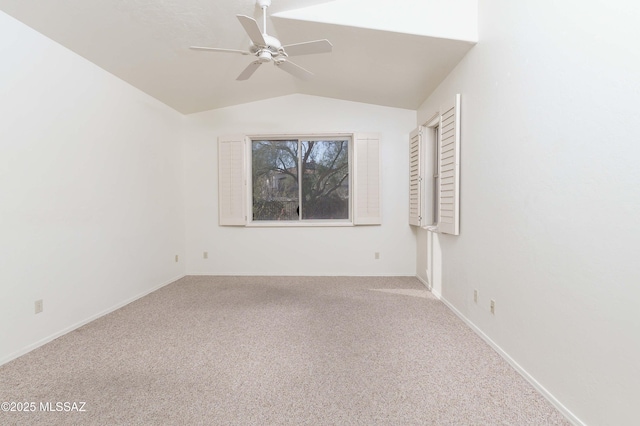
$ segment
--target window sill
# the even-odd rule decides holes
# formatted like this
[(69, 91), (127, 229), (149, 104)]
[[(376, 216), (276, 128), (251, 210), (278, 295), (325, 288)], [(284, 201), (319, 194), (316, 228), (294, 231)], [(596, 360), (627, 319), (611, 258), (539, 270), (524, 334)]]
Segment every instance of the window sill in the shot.
[(303, 221), (252, 221), (247, 223), (246, 227), (273, 227), (290, 228), (311, 227), (350, 227), (354, 226), (352, 221), (347, 220), (341, 221), (317, 220), (319, 221), (308, 220)]

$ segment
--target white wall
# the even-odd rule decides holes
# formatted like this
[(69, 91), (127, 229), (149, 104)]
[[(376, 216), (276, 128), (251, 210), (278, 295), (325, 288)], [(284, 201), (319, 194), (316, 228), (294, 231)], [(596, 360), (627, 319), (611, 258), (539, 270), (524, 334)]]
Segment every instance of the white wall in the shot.
[[(182, 194), (182, 167), (180, 146), (181, 118), (179, 114), (6, 15), (0, 11), (0, 292), (0, 364), (80, 324), (184, 274), (184, 263), (174, 263), (174, 254), (184, 252), (184, 221)], [(44, 312), (34, 315), (34, 302), (43, 298)]]
[[(416, 111), (375, 106), (304, 95), (292, 95), (188, 116), (185, 144), (187, 242), (187, 273), (192, 274), (247, 275), (415, 275), (415, 236), (407, 225), (408, 207), (408, 133), (415, 124)], [(217, 139), (219, 135), (245, 133), (314, 133), (327, 132), (379, 132), (381, 136), (382, 180), (382, 226), (302, 228), (264, 228), (218, 227), (217, 178)], [(373, 259), (375, 251), (380, 252), (380, 260)], [(203, 251), (208, 251), (209, 259), (203, 259)]]
[[(443, 298), (487, 336), (581, 421), (590, 425), (637, 425), (640, 396), (640, 214), (640, 113), (640, 48), (639, 5), (630, 1), (528, 1), (479, 1), (479, 42), (418, 111), (420, 124), (456, 93), (462, 93), (462, 139), (461, 236), (440, 236)], [(427, 258), (422, 247), (417, 271), (423, 275)], [(489, 299), (496, 300), (496, 316), (489, 314)], [(473, 288), (480, 291), (479, 305), (473, 304)], [(419, 244), (426, 244), (426, 232), (419, 233)]]

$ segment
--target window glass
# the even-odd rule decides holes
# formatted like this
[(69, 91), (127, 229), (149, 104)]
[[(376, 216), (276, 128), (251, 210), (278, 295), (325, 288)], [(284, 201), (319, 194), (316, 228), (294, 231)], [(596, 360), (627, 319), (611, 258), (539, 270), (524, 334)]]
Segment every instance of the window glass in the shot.
[(252, 140), (252, 208), (254, 221), (344, 220), (349, 220), (349, 143), (348, 139), (314, 140)]
[(252, 141), (252, 177), (253, 199), (253, 220), (298, 220), (299, 197), (298, 182), (298, 140), (294, 141)]
[(348, 141), (320, 140), (318, 141), (302, 141), (302, 194), (303, 200), (302, 219), (349, 219), (349, 180)]

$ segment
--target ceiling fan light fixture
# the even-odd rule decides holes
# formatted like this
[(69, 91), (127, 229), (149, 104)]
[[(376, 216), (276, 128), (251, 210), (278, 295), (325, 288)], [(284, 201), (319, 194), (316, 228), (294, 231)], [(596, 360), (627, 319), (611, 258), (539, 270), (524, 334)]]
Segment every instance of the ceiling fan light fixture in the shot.
[(262, 49), (258, 54), (258, 59), (259, 61), (264, 63), (266, 62), (270, 62), (272, 59), (272, 54), (269, 50), (265, 49)]

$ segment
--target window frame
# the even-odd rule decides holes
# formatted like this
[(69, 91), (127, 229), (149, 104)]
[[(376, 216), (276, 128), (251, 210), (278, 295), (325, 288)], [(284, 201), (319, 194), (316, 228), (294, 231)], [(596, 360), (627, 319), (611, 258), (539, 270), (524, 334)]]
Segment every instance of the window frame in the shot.
[[(246, 202), (247, 208), (246, 227), (296, 227), (348, 227), (355, 226), (354, 219), (354, 147), (355, 134), (351, 133), (298, 133), (276, 134), (247, 134), (245, 142), (247, 155), (246, 162), (246, 168), (247, 174), (246, 178), (247, 196)], [(254, 141), (268, 141), (288, 141), (297, 140), (300, 149), (302, 142), (308, 141), (331, 140), (347, 140), (348, 148), (349, 199), (348, 204), (348, 219), (302, 219), (301, 213), (298, 220), (253, 220), (253, 164), (252, 145)], [(303, 187), (299, 186), (299, 199), (301, 204)], [(300, 150), (297, 162), (301, 161)]]
[(426, 170), (432, 170), (431, 176), (426, 177), (431, 182), (430, 189), (432, 192), (427, 203), (431, 205), (430, 213), (432, 221), (429, 224), (425, 223), (421, 226), (430, 228), (438, 226), (439, 220), (439, 191), (440, 187), (439, 152), (439, 140), (440, 124), (441, 118), (438, 112), (423, 126), (426, 134), (425, 141), (425, 145), (432, 145), (433, 158), (431, 164)]

